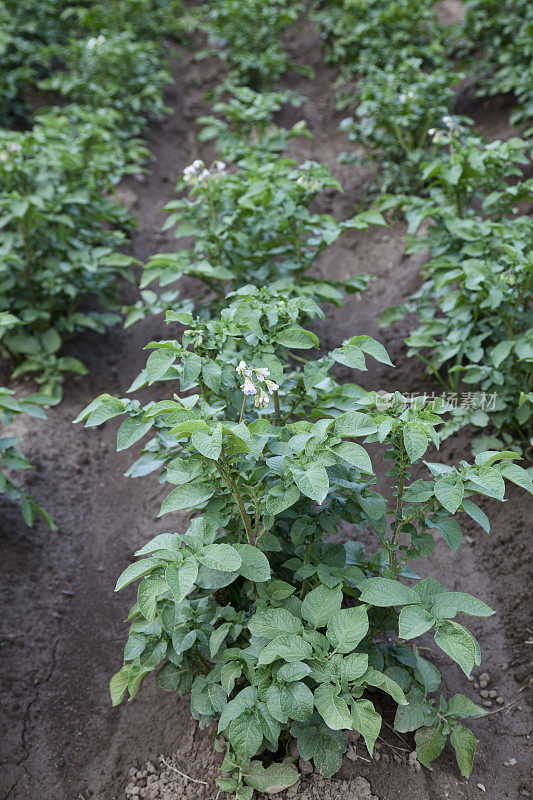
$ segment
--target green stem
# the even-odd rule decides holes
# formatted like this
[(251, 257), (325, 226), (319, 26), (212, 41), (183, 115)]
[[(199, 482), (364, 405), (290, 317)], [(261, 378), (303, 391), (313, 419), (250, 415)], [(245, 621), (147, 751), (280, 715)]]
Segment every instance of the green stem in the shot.
[(246, 533), (249, 544), (254, 545), (254, 538), (252, 526), (250, 519), (246, 511), (243, 500), (237, 485), (233, 479), (227, 464), (216, 461), (215, 464), (219, 472), (223, 478), (227, 486), (232, 493), (236, 502)]

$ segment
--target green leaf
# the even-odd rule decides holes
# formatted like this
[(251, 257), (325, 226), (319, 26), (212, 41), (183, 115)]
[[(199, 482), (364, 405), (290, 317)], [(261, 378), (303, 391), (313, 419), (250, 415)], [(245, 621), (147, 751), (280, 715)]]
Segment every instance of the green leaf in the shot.
[(314, 694), (314, 703), (317, 710), (331, 730), (351, 729), (353, 727), (351, 714), (347, 704), (338, 694), (339, 690), (331, 685), (323, 683), (316, 688)]
[(256, 636), (273, 639), (284, 634), (296, 634), (300, 633), (302, 629), (302, 622), (286, 610), (281, 608), (270, 608), (263, 611), (257, 612), (248, 623), (248, 627), (251, 633)]
[(399, 616), (399, 627), (398, 634), (401, 639), (411, 639), (419, 636), (428, 631), (434, 625), (434, 618), (428, 611), (421, 606), (415, 605), (411, 605), (403, 607)]
[(250, 686), (246, 686), (231, 700), (230, 700), (221, 714), (217, 730), (219, 733), (225, 730), (231, 722), (239, 717), (245, 711), (252, 708), (256, 702), (256, 691)]
[(351, 652), (362, 640), (368, 631), (369, 627), (368, 616), (365, 608), (361, 607), (350, 607), (336, 612), (332, 615), (327, 624), (327, 638), (338, 652), (343, 654)]
[(222, 427), (219, 423), (215, 428), (211, 434), (203, 430), (195, 430), (191, 436), (191, 442), (198, 452), (210, 459), (216, 461), (220, 456), (222, 449)]
[(143, 579), (139, 585), (138, 590), (138, 603), (141, 614), (151, 623), (154, 619), (158, 597), (168, 591), (168, 586), (165, 580), (157, 574)]
[(123, 450), (129, 447), (144, 436), (148, 432), (152, 426), (152, 421), (143, 422), (142, 417), (130, 417), (123, 421), (118, 430), (117, 435), (117, 451)]
[(181, 603), (184, 599), (193, 589), (198, 573), (198, 564), (192, 559), (187, 559), (179, 565), (173, 564), (169, 564), (165, 571), (165, 579), (177, 603)]
[(197, 555), (198, 560), (210, 569), (223, 572), (233, 572), (239, 570), (242, 562), (241, 557), (237, 551), (232, 545), (226, 544), (213, 544), (205, 546)]
[(267, 556), (257, 548), (249, 544), (236, 544), (232, 546), (237, 551), (241, 558), (241, 564), (238, 569), (239, 573), (249, 580), (256, 582), (264, 582), (270, 580), (271, 574), (270, 565)]
[(176, 691), (179, 686), (183, 672), (183, 668), (178, 667), (168, 660), (158, 672), (156, 677), (157, 684), (165, 691)]
[(486, 533), (490, 533), (490, 521), (486, 514), (475, 504), (469, 500), (464, 499), (462, 503), (462, 509), (476, 522), (477, 522)]
[(329, 486), (329, 481), (327, 473), (324, 467), (317, 463), (313, 463), (302, 472), (294, 471), (294, 479), (296, 484), (302, 493), (306, 496), (320, 504), (321, 504), (328, 494)]
[(406, 451), (411, 463), (414, 462), (423, 456), (427, 449), (429, 441), (427, 434), (422, 426), (414, 421), (406, 424), (403, 430), (403, 440)]
[(374, 686), (391, 695), (398, 704), (404, 706), (408, 704), (401, 686), (389, 676), (370, 667), (361, 680), (362, 682), (368, 685)]
[(459, 613), (463, 613), (474, 616), (489, 617), (495, 613), (487, 604), (477, 598), (466, 593), (456, 592), (445, 592), (437, 595), (433, 598), (433, 605), (431, 611), (435, 617), (452, 617)]
[(373, 578), (366, 581), (363, 585), (363, 590), (360, 597), (361, 602), (368, 603), (374, 606), (383, 607), (389, 607), (420, 602), (420, 598), (414, 590), (395, 580), (386, 578)]
[(346, 750), (348, 742), (345, 732), (339, 731), (332, 731), (321, 721), (317, 723), (294, 723), (291, 727), (291, 734), (296, 737), (299, 754), (305, 760), (313, 759), (317, 770), (328, 779), (340, 769), (343, 755)]
[(452, 482), (446, 477), (442, 477), (437, 480), (434, 485), (434, 491), (435, 495), (443, 507), (452, 514), (456, 512), (462, 503), (464, 495), (464, 489), (461, 482)]
[(434, 713), (430, 706), (423, 699), (421, 691), (416, 702), (411, 702), (406, 706), (398, 706), (395, 717), (394, 727), (398, 732), (403, 733), (416, 730), (427, 723)]
[(280, 699), (282, 710), (289, 718), (297, 721), (304, 722), (308, 721), (312, 714), (314, 705), (313, 694), (309, 688), (304, 682), (296, 681), (288, 684), (281, 689)]
[(445, 540), (452, 551), (456, 552), (462, 542), (462, 532), (456, 520), (449, 516), (435, 515), (429, 522), (437, 528)]
[(421, 728), (415, 732), (416, 751), (419, 762), (428, 768), (432, 769), (431, 764), (440, 754), (444, 747), (446, 740), (441, 724), (437, 723), (436, 725)]
[(279, 763), (272, 763), (266, 769), (260, 761), (251, 761), (243, 770), (243, 777), (246, 783), (255, 790), (269, 794), (275, 794), (297, 783), (299, 779), (299, 773), (295, 766), (291, 764)]
[(446, 716), (457, 716), (463, 718), (484, 716), (490, 712), (475, 703), (467, 697), (461, 694), (456, 694), (450, 699)]
[(265, 646), (259, 655), (258, 661), (258, 665), (269, 664), (279, 659), (282, 659), (288, 662), (297, 662), (311, 657), (313, 652), (312, 645), (299, 636), (290, 634), (286, 634), (275, 639)]
[(359, 469), (364, 473), (369, 474), (373, 473), (372, 463), (366, 450), (360, 445), (356, 443), (348, 441), (344, 441), (332, 449), (335, 454)]
[(129, 664), (124, 666), (111, 678), (109, 687), (111, 699), (113, 707), (120, 705), (124, 698), (128, 685), (128, 681), (131, 669), (131, 664)]
[(528, 472), (517, 464), (511, 463), (506, 463), (501, 465), (501, 472), (503, 476), (520, 487), (533, 494), (533, 481)]
[(292, 349), (306, 349), (319, 347), (319, 341), (316, 335), (311, 332), (304, 329), (299, 326), (293, 326), (280, 331), (276, 336), (276, 341), (283, 346)]
[(148, 385), (152, 385), (156, 381), (160, 379), (167, 371), (176, 358), (176, 351), (164, 348), (154, 350), (147, 359), (146, 370), (146, 375), (148, 379)]
[(353, 681), (361, 677), (368, 670), (368, 655), (364, 653), (353, 653), (343, 658), (339, 665), (339, 672), (342, 680)]
[(434, 637), (436, 644), (460, 666), (468, 677), (469, 676), (476, 662), (476, 648), (475, 641), (470, 633), (462, 626), (455, 622), (450, 621), (443, 624), (435, 633)]
[(339, 586), (332, 588), (321, 585), (307, 594), (303, 600), (301, 613), (304, 618), (316, 628), (322, 627), (326, 625), (334, 613), (338, 612), (341, 607), (343, 597), (342, 588)]
[(369, 754), (372, 755), (375, 742), (381, 730), (381, 716), (375, 710), (374, 705), (368, 700), (364, 699), (354, 700), (352, 707), (352, 712), (353, 728), (359, 732), (364, 738)]
[(337, 418), (335, 422), (334, 431), (337, 436), (366, 436), (375, 433), (378, 427), (367, 415), (359, 411), (348, 411)]
[(237, 756), (245, 762), (249, 761), (258, 751), (263, 741), (263, 734), (257, 721), (250, 712), (246, 712), (231, 722), (227, 731), (227, 736)]
[(456, 758), (461, 773), (466, 779), (471, 775), (477, 744), (476, 738), (470, 729), (456, 723), (452, 728), (450, 737), (450, 741), (456, 753)]
[(212, 497), (215, 491), (215, 487), (212, 483), (202, 482), (192, 482), (179, 486), (171, 492), (163, 502), (158, 516), (191, 507), (203, 504)]
[(147, 558), (129, 565), (118, 578), (114, 591), (117, 592), (134, 581), (146, 574), (162, 563), (157, 558)]

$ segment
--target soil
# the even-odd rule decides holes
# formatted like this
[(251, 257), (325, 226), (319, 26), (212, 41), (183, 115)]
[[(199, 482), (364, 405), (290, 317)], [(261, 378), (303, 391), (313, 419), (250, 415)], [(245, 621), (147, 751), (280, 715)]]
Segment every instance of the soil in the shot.
[[(27, 529), (16, 508), (3, 501), (0, 528), (3, 564), (1, 636), (2, 754), (1, 798), (13, 800), (81, 800), (214, 798), (217, 763), (209, 732), (200, 732), (191, 717), (186, 700), (160, 690), (148, 680), (133, 703), (111, 709), (107, 682), (121, 662), (125, 628), (123, 622), (134, 592), (112, 593), (115, 580), (140, 545), (170, 524), (155, 517), (164, 491), (154, 478), (134, 481), (122, 477), (132, 456), (115, 452), (116, 423), (111, 421), (95, 431), (71, 425), (75, 416), (97, 393), (108, 392), (122, 396), (145, 362), (144, 343), (169, 336), (161, 319), (150, 319), (124, 332), (119, 326), (100, 336), (87, 334), (70, 343), (70, 349), (89, 366), (89, 375), (67, 381), (64, 402), (50, 411), (47, 422), (30, 421), (18, 426), (25, 452), (36, 467), (26, 480), (36, 498), (53, 513), (59, 529), (51, 533), (43, 524)], [(430, 771), (420, 768), (412, 754), (413, 740), (384, 729), (375, 760), (371, 760), (355, 737), (338, 775), (329, 780), (305, 771), (298, 786), (284, 794), (304, 800), (393, 800), (408, 795), (413, 800), (529, 798), (532, 724), (525, 689), (533, 627), (528, 592), (532, 576), (528, 532), (533, 506), (528, 496), (511, 490), (508, 504), (485, 503), (494, 525), (490, 538), (465, 524), (465, 544), (455, 556), (440, 542), (430, 568), (451, 589), (466, 589), (490, 604), (498, 614), (471, 625), (483, 649), (483, 665), (471, 683), (441, 654), (436, 654), (445, 692), (461, 691), (476, 700), (479, 672), (490, 672), (490, 688), (506, 701), (503, 707), (494, 701), (493, 715), (472, 724), (480, 743), (471, 779), (461, 778), (448, 747)], [(384, 342), (398, 367), (394, 370), (373, 363), (361, 379), (364, 386), (421, 393), (435, 390), (416, 360), (406, 360), (403, 340), (409, 321), (386, 330), (377, 328), (380, 310), (401, 300), (418, 287), (423, 256), (404, 257), (401, 225), (348, 234), (322, 256), (317, 271), (335, 277), (371, 271), (376, 276), (362, 299), (349, 298), (343, 307), (328, 313), (328, 323), (315, 326), (325, 349), (356, 333), (369, 333)], [(126, 180), (122, 194), (140, 220), (129, 249), (140, 260), (173, 246), (172, 234), (161, 234), (162, 206), (172, 197), (175, 178), (197, 156), (209, 161), (214, 153), (196, 143), (195, 117), (206, 111), (202, 94), (217, 84), (220, 66), (214, 61), (195, 62), (191, 51), (183, 49), (174, 65), (175, 82), (166, 97), (173, 114), (150, 128), (146, 139), (153, 154), (149, 175)], [(341, 116), (333, 104), (334, 71), (323, 66), (315, 33), (306, 25), (286, 42), (296, 62), (313, 65), (315, 80), (288, 75), (283, 86), (296, 88), (310, 99), (300, 110), (283, 112), (282, 123), (304, 116), (315, 138), (294, 146), (294, 155), (327, 163), (344, 186), (344, 194), (326, 193), (319, 207), (339, 217), (348, 217), (365, 197), (362, 187), (367, 175), (362, 167), (338, 166), (335, 158), (347, 144), (335, 134)], [(459, 434), (447, 443), (441, 459), (469, 458), (468, 436)], [(507, 130), (504, 115), (483, 120), (483, 108), (477, 108), (476, 117), (483, 129)], [(185, 523), (185, 515), (176, 515), (172, 523), (178, 531)], [(198, 291), (193, 282), (183, 285), (183, 295)], [(452, 16), (458, 4), (450, 1), (444, 10)], [(127, 288), (124, 298), (134, 299), (134, 288)]]

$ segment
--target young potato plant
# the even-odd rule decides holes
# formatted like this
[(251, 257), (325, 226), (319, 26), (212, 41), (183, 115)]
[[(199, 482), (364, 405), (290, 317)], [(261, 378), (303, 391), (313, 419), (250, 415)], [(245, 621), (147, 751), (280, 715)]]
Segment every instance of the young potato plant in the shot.
[(64, 0), (4, 0), (0, 6), (0, 127), (7, 127), (28, 115), (26, 92), (39, 78), (44, 76), (50, 64), (49, 46), (65, 41), (67, 36), (67, 26), (61, 14), (65, 5)]
[[(268, 91), (285, 72), (293, 68), (283, 46), (282, 35), (286, 28), (296, 23), (303, 8), (302, 3), (290, 0), (216, 0), (207, 4), (208, 9), (204, 23), (200, 26), (207, 32), (211, 47), (199, 53), (199, 57), (217, 55), (227, 68), (226, 84), (245, 86), (257, 91)], [(301, 68), (297, 71), (309, 74), (308, 70)]]
[(328, 2), (315, 2), (314, 18), (320, 31), (327, 62), (340, 65), (346, 77), (365, 76), (373, 69), (394, 69), (410, 58), (421, 58), (424, 68), (432, 69), (441, 66), (446, 60), (444, 41), (444, 30), (439, 24), (434, 8), (434, 0), (393, 0), (328, 0)]
[(357, 93), (359, 102), (355, 116), (342, 121), (340, 130), (347, 132), (350, 140), (362, 146), (365, 150), (362, 159), (348, 152), (341, 155), (340, 162), (347, 163), (362, 160), (370, 165), (373, 171), (375, 183), (381, 192), (390, 191), (403, 191), (417, 193), (424, 189), (421, 165), (435, 154), (439, 144), (431, 137), (443, 119), (452, 119), (448, 116), (454, 94), (454, 87), (461, 77), (444, 68), (436, 68), (427, 73), (422, 70), (422, 59), (409, 58), (393, 68), (382, 69), (376, 68), (370, 69), (359, 85)]
[(450, 431), (468, 422), (483, 429), (490, 422), (497, 435), (473, 440), (476, 449), (530, 448), (533, 431), (533, 310), (531, 302), (533, 283), (533, 263), (531, 253), (533, 222), (529, 215), (520, 214), (520, 203), (533, 199), (533, 180), (521, 180), (521, 166), (526, 162), (527, 143), (519, 139), (486, 144), (478, 136), (466, 135), (458, 127), (438, 134), (451, 152), (425, 165), (423, 176), (430, 181), (429, 199), (403, 198), (412, 235), (426, 219), (432, 223), (422, 234), (411, 238), (408, 253), (430, 248), (431, 258), (424, 268), (425, 282), (421, 290), (403, 305), (383, 312), (382, 321), (387, 324), (410, 312), (417, 313), (421, 324), (406, 339), (410, 355), (417, 354), (447, 390), (459, 396), (462, 390), (467, 403), (456, 409)]
[(312, 138), (303, 119), (288, 129), (273, 124), (273, 115), (288, 104), (298, 108), (306, 99), (292, 91), (257, 92), (247, 87), (231, 87), (228, 100), (216, 102), (213, 107), (213, 115), (199, 117), (196, 122), (202, 126), (198, 139), (202, 142), (213, 140), (218, 152), (221, 156), (238, 165), (242, 159), (253, 157), (258, 160), (272, 160), (285, 152), (291, 139), (303, 136)]
[[(484, 602), (462, 592), (449, 592), (434, 579), (420, 580), (408, 563), (431, 555), (437, 530), (455, 552), (462, 541), (456, 513), (467, 513), (487, 531), (488, 519), (471, 498), (479, 494), (503, 500), (506, 478), (533, 490), (528, 474), (512, 461), (517, 454), (488, 452), (455, 467), (428, 462), (425, 479), (412, 476), (431, 443), (439, 446), (439, 402), (406, 404), (399, 393), (386, 398), (350, 384), (339, 386), (329, 373), (335, 362), (364, 370), (367, 355), (390, 364), (384, 347), (368, 336), (354, 336), (320, 360), (295, 364), (291, 351), (318, 345), (315, 335), (296, 322), (311, 311), (299, 297), (287, 302), (267, 291), (248, 286), (233, 295), (220, 317), (206, 321), (180, 312), (168, 317), (187, 326), (181, 339), (150, 343), (153, 350), (137, 386), (179, 381), (180, 395), (145, 405), (104, 395), (92, 402), (77, 418), (93, 426), (125, 413), (117, 438), (119, 449), (131, 446), (152, 428), (165, 438), (168, 455), (161, 478), (175, 487), (162, 503), (160, 516), (190, 509), (194, 517), (178, 531), (160, 534), (141, 548), (117, 581), (116, 591), (140, 579), (121, 670), (110, 681), (113, 704), (135, 696), (143, 679), (153, 671), (161, 688), (190, 696), (192, 716), (204, 727), (214, 722), (218, 750), (225, 750), (219, 789), (249, 800), (255, 791), (278, 791), (298, 781), (293, 757), (283, 757), (293, 737), (301, 756), (329, 778), (339, 769), (350, 729), (361, 733), (371, 755), (382, 725), (381, 710), (387, 694), (397, 706), (395, 729), (415, 732), (418, 760), (429, 767), (450, 736), (462, 775), (470, 775), (477, 740), (461, 720), (487, 713), (463, 695), (435, 696), (442, 678), (433, 662), (421, 656), (415, 640), (431, 630), (437, 646), (468, 675), (480, 659), (479, 645), (456, 615), (487, 616), (494, 613)], [(378, 482), (367, 446), (376, 443), (391, 466), (392, 499)]]
[[(232, 170), (223, 162), (217, 161), (208, 169), (200, 159), (187, 167), (176, 188), (188, 192), (187, 196), (167, 204), (166, 209), (171, 212), (163, 229), (177, 226), (175, 238), (194, 237), (192, 246), (173, 253), (156, 254), (145, 266), (140, 289), (145, 289), (157, 279), (164, 288), (186, 276), (197, 278), (204, 283), (210, 295), (201, 307), (203, 314), (209, 315), (224, 306), (226, 292), (251, 282), (283, 288), (288, 296), (300, 294), (339, 304), (343, 291), (358, 292), (366, 287), (370, 276), (360, 275), (340, 281), (323, 280), (308, 274), (320, 253), (348, 229), (366, 229), (369, 224), (385, 224), (381, 214), (369, 209), (341, 223), (329, 215), (310, 211), (311, 202), (327, 187), (342, 189), (325, 166), (309, 160), (300, 165), (288, 158), (266, 159), (256, 158), (253, 147), (250, 156), (241, 158), (238, 168)], [(129, 310), (125, 325), (131, 324), (149, 313), (159, 313), (165, 306), (172, 308), (178, 295), (178, 290), (169, 290), (160, 298), (153, 292), (142, 292), (142, 300)]]
[(533, 5), (527, 0), (469, 0), (465, 4), (465, 15), (460, 31), (459, 47), (467, 51), (467, 65), (474, 70), (479, 82), (478, 93), (483, 96), (504, 93), (514, 93), (519, 106), (511, 113), (511, 123), (515, 125), (531, 124), (533, 117)]
[(64, 13), (64, 17), (70, 21), (74, 16), (76, 28), (97, 35), (104, 31), (129, 31), (138, 39), (154, 40), (164, 37), (178, 38), (182, 29), (182, 21), (183, 7), (181, 0), (122, 0), (118, 2), (114, 0), (104, 0), (98, 4), (90, 3), (83, 5), (76, 5)]
[(68, 46), (57, 51), (56, 56), (66, 65), (66, 70), (58, 71), (40, 83), (40, 89), (57, 91), (74, 102), (95, 110), (103, 108), (113, 109), (118, 115), (117, 136), (127, 139), (140, 133), (149, 119), (160, 119), (168, 110), (163, 103), (163, 87), (172, 81), (167, 70), (163, 68), (161, 51), (158, 42), (141, 40), (128, 31), (111, 32), (83, 39), (72, 39)]
[[(28, 526), (32, 526), (36, 517), (41, 517), (52, 530), (57, 530), (52, 518), (24, 489), (18, 486), (10, 477), (12, 471), (32, 469), (31, 465), (17, 447), (18, 438), (11, 436), (0, 437), (0, 494), (5, 495), (9, 501), (21, 501), (21, 512), (24, 520)], [(25, 398), (17, 399), (13, 390), (0, 386), (0, 424), (4, 427), (9, 427), (13, 422), (14, 417), (23, 414), (42, 419), (47, 418), (42, 405), (52, 405), (56, 402), (49, 396), (38, 394), (31, 395)], [(0, 325), (3, 317), (0, 313)]]
[[(103, 330), (119, 318), (108, 311), (79, 310), (80, 304), (88, 298), (96, 298), (102, 306), (117, 306), (116, 292), (119, 274), (127, 275), (127, 265), (133, 261), (116, 250), (126, 239), (119, 227), (130, 225), (131, 219), (125, 209), (102, 195), (117, 174), (105, 128), (87, 120), (70, 125), (67, 111), (58, 115), (51, 113), (45, 115), (26, 133), (5, 132), (0, 135), (0, 311), (11, 313), (11, 323), (0, 330), (0, 352), (17, 363), (14, 375), (35, 372), (46, 393), (58, 393), (61, 374), (66, 371), (83, 372), (85, 367), (75, 358), (57, 356), (64, 338), (81, 329)], [(122, 156), (116, 164), (125, 164)]]

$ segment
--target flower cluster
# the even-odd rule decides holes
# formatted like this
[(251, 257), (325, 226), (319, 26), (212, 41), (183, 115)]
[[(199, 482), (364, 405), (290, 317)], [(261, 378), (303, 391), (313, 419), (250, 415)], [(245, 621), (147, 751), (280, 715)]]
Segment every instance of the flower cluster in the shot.
[(451, 135), (459, 133), (464, 130), (464, 126), (460, 125), (453, 117), (446, 115), (441, 118), (447, 130), (438, 130), (434, 128), (429, 128), (428, 133), (434, 143), (439, 143), (446, 134), (447, 133), (451, 134)]
[(93, 49), (97, 46), (104, 43), (105, 41), (105, 36), (101, 35), (97, 36), (99, 37), (92, 37), (88, 39), (86, 43), (86, 47), (89, 51)]
[(183, 170), (184, 180), (188, 183), (195, 184), (200, 184), (205, 182), (211, 178), (216, 178), (218, 175), (226, 173), (226, 164), (223, 162), (218, 160), (213, 163), (210, 169), (207, 169), (203, 161), (199, 159), (197, 159)]
[(279, 389), (279, 385), (269, 379), (270, 371), (266, 368), (248, 368), (245, 361), (241, 361), (236, 369), (237, 373), (243, 378), (243, 384), (240, 386), (245, 396), (255, 396), (255, 406), (263, 408), (269, 404), (269, 399), (268, 395), (262, 387), (255, 384), (264, 383), (268, 391), (271, 395)]
[(19, 152), (21, 149), (21, 145), (16, 142), (7, 142), (5, 150), (0, 151), (0, 161), (7, 161), (10, 153)]
[(399, 101), (404, 104), (409, 100), (415, 99), (414, 98), (414, 92), (410, 89), (407, 93), (403, 93), (399, 94)]

